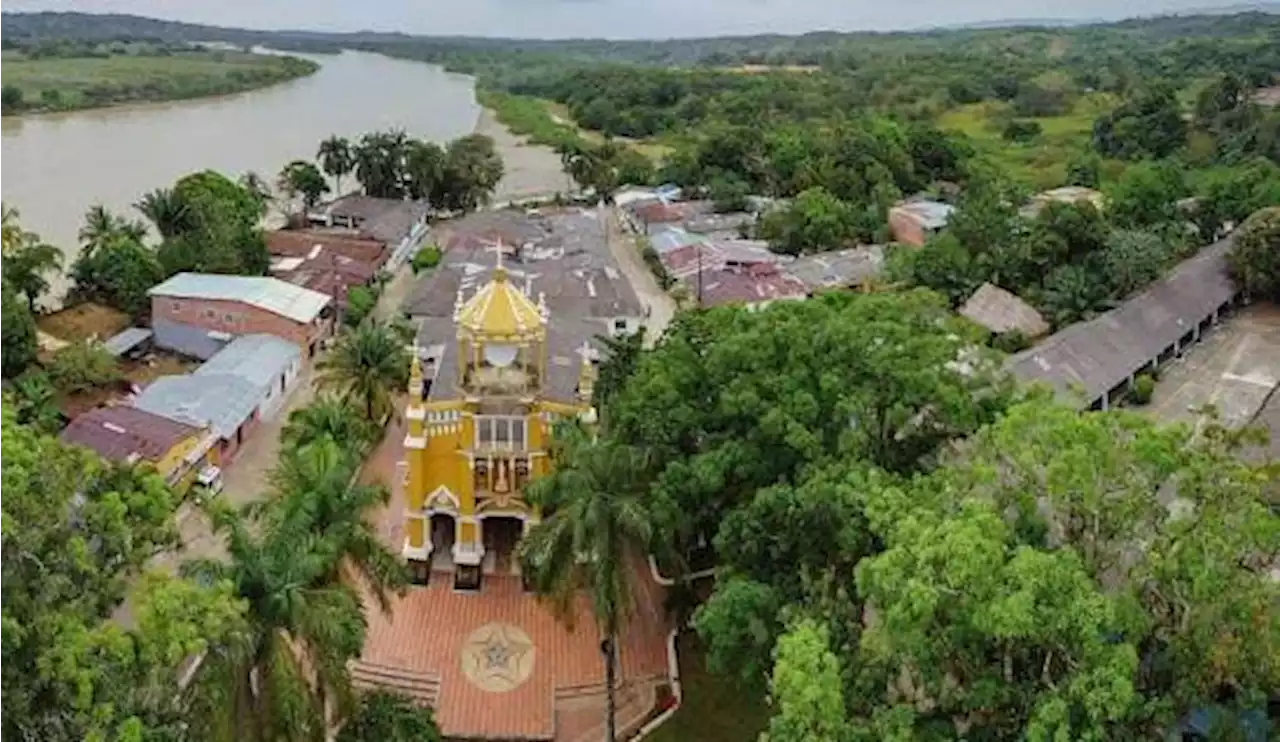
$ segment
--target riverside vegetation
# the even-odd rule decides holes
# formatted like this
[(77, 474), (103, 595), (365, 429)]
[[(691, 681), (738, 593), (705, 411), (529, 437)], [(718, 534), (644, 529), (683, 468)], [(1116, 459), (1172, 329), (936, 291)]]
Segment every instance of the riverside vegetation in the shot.
[(109, 44), (46, 44), (6, 49), (3, 53), (3, 87), (0, 94), (4, 114), (74, 110), (129, 103), (175, 100), (241, 92), (308, 75), (319, 69), (314, 61), (290, 56), (257, 54), (236, 50), (212, 50), (181, 44), (128, 43), (120, 42)]

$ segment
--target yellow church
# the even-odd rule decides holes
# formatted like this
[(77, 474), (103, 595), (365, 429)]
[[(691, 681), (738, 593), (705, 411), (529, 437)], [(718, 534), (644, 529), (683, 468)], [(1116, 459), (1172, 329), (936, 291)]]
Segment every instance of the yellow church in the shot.
[(417, 582), (451, 576), (457, 589), (478, 589), (484, 574), (519, 574), (514, 551), (520, 537), (539, 521), (540, 513), (523, 499), (525, 484), (549, 471), (549, 439), (555, 422), (568, 417), (594, 421), (591, 404), (597, 357), (589, 341), (595, 336), (594, 326), (571, 317), (552, 322), (543, 297), (535, 301), (510, 278), (500, 254), (488, 280), (467, 299), (459, 288), (452, 319), (427, 324), (420, 331), (412, 362), (404, 444), (405, 530), (403, 553)]

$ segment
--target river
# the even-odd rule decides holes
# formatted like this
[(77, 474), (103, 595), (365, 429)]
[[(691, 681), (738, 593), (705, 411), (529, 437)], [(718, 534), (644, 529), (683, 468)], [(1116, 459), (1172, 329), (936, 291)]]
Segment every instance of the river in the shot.
[[(51, 114), (3, 118), (3, 201), (20, 210), (22, 226), (63, 249), (69, 266), (78, 250), (76, 236), (88, 207), (100, 203), (117, 212), (138, 218), (131, 205), (145, 192), (169, 185), (184, 174), (210, 168), (234, 177), (251, 169), (271, 181), (287, 161), (313, 158), (319, 141), (334, 134), (352, 137), (375, 129), (399, 128), (416, 137), (444, 141), (472, 132), (479, 114), (471, 77), (444, 72), (439, 67), (366, 53), (346, 52), (339, 55), (307, 56), (322, 65), (314, 75), (266, 88), (222, 97)], [(50, 293), (59, 297), (67, 286), (60, 280)]]

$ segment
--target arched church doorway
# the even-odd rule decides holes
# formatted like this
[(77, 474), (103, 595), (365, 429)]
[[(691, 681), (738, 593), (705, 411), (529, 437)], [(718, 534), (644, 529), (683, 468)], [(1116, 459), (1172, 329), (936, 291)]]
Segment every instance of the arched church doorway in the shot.
[(452, 574), (454, 569), (453, 554), (453, 548), (456, 537), (456, 526), (455, 519), (452, 515), (445, 513), (433, 513), (430, 519), (430, 534), (432, 547), (431, 556), (431, 568), (433, 572), (443, 571)]
[(523, 533), (523, 519), (510, 516), (491, 516), (483, 519), (483, 538), (485, 550), (484, 565), (484, 573), (502, 576), (519, 575), (517, 548)]

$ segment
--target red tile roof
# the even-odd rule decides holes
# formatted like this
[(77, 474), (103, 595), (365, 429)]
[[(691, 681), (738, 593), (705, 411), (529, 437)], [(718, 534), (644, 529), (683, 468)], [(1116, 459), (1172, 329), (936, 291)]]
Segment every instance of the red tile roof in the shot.
[(87, 447), (107, 459), (124, 461), (135, 455), (148, 461), (156, 462), (184, 439), (200, 433), (198, 428), (125, 405), (117, 405), (91, 410), (76, 417), (62, 432), (60, 437), (65, 443)]
[[(272, 273), (283, 280), (327, 295), (336, 297), (339, 305), (345, 305), (347, 291), (350, 287), (370, 284), (377, 271), (377, 264), (352, 258), (324, 248), (310, 252), (306, 257), (285, 258), (272, 267)], [(287, 261), (303, 261), (291, 266)]]

